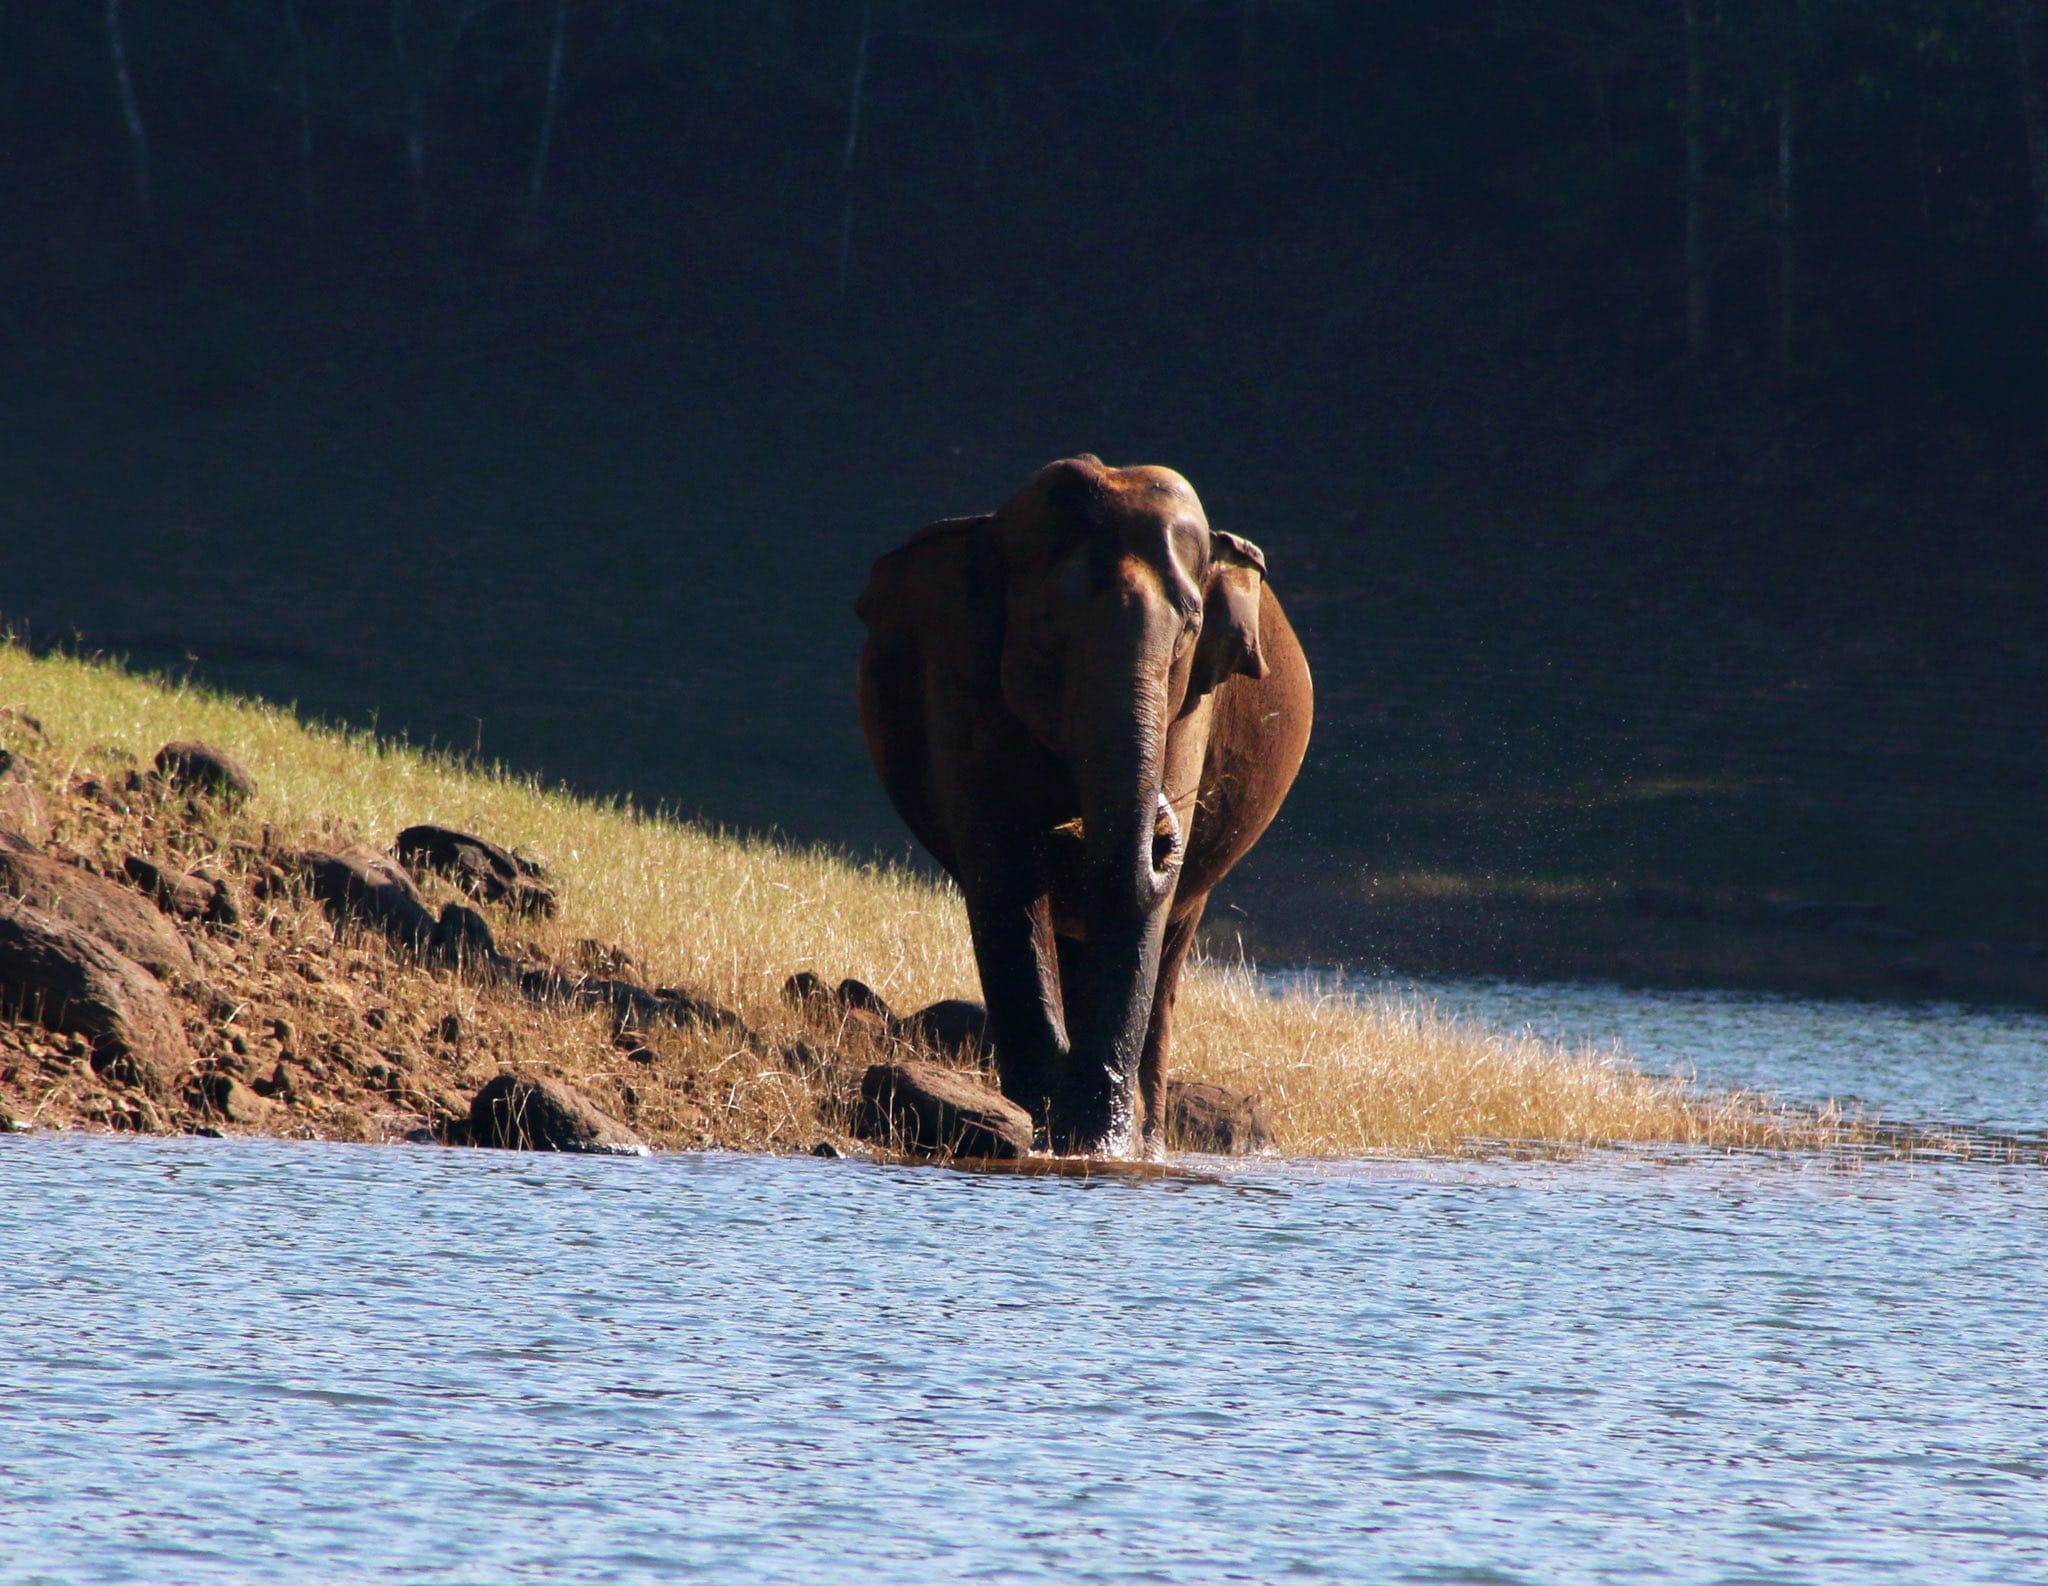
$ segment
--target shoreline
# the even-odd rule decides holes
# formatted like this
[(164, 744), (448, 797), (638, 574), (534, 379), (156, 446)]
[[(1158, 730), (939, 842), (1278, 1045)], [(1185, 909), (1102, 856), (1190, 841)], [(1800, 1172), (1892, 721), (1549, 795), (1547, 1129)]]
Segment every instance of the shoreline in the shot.
[[(0, 1107), (21, 1121), (155, 1132), (200, 1130), (357, 1140), (433, 1139), (583, 1149), (853, 1150), (856, 1137), (969, 1156), (1029, 1149), (1030, 1120), (995, 1092), (967, 1007), (977, 985), (957, 895), (911, 870), (711, 831), (374, 739), (305, 726), (286, 711), (131, 676), (109, 666), (0, 650), (0, 934), (16, 938), (9, 1022), (0, 1023)], [(1247, 964), (1208, 963), (1183, 985), (1167, 1143), (1315, 1158), (1460, 1152), (1471, 1139), (1535, 1140), (1566, 1149), (1620, 1142), (1726, 1145), (1841, 1141), (1851, 1124), (1642, 1073), (1623, 1058), (1460, 1023), (1394, 1000), (1348, 1003), (1270, 993)], [(20, 940), (60, 944), (110, 1013), (53, 1015), (72, 982), (25, 983)], [(243, 788), (203, 770), (209, 752), (234, 765)]]

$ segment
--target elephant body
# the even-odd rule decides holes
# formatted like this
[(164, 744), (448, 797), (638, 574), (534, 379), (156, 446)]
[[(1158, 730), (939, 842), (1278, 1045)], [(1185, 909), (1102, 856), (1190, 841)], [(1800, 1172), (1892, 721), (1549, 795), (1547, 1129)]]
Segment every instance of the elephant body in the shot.
[(878, 562), (856, 609), (869, 630), (858, 673), (863, 734), (887, 792), (914, 834), (957, 882), (965, 899), (1003, 1091), (1037, 1116), (1055, 1150), (1119, 1148), (1135, 1126), (1153, 1146), (1164, 1125), (1164, 1079), (1177, 983), (1211, 889), (1254, 844), (1285, 799), (1305, 751), (1313, 708), (1309, 669), (1252, 544), (1210, 529), (1191, 487), (1165, 468), (1110, 469), (1086, 456), (1051, 464), (996, 513), (934, 523)]

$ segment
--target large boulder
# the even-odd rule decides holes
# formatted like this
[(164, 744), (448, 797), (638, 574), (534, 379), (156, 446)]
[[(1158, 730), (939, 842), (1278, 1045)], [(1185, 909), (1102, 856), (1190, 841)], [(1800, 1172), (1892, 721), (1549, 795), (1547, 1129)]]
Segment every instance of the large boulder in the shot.
[(92, 1067), (109, 1080), (138, 1087), (160, 1099), (168, 1097), (193, 1058), (174, 1005), (160, 982), (145, 968), (69, 920), (14, 898), (0, 898), (0, 1005), (10, 1017), (30, 1019), (56, 1031), (84, 1036), (92, 1045)]
[(402, 946), (424, 952), (432, 941), (438, 924), (408, 873), (391, 858), (366, 847), (358, 846), (339, 851), (307, 850), (298, 856), (298, 869), (310, 892), (338, 919), (352, 918), (381, 929)]
[(1166, 1136), (1169, 1145), (1188, 1151), (1217, 1154), (1240, 1154), (1271, 1148), (1273, 1136), (1264, 1110), (1256, 1096), (1244, 1095), (1212, 1084), (1168, 1079), (1166, 1101)]
[(986, 1048), (988, 1042), (986, 1009), (982, 1003), (965, 999), (946, 999), (931, 1004), (902, 1021), (901, 1032), (904, 1038), (923, 1049), (949, 1054), (973, 1052)]
[(481, 1088), (471, 1102), (467, 1132), (468, 1143), (484, 1147), (591, 1154), (646, 1155), (649, 1149), (631, 1130), (596, 1107), (572, 1087), (554, 1079), (509, 1073), (498, 1074)]
[(393, 849), (397, 857), (409, 870), (429, 870), (449, 876), (464, 892), (483, 901), (501, 903), (519, 913), (552, 917), (557, 913), (558, 899), (534, 863), (477, 836), (430, 824), (418, 824), (400, 831)]
[(158, 975), (176, 980), (198, 978), (190, 949), (163, 914), (128, 889), (46, 855), (0, 845), (0, 891), (65, 920)]
[(208, 795), (229, 803), (241, 803), (254, 796), (258, 786), (252, 774), (236, 760), (217, 748), (196, 742), (179, 741), (165, 744), (158, 752), (154, 764), (157, 775), (172, 787), (184, 792)]
[(1028, 1155), (1032, 1141), (1032, 1120), (1025, 1110), (968, 1074), (923, 1061), (912, 1060), (871, 1065), (864, 1074), (855, 1122), (856, 1136), (919, 1154), (1011, 1159)]

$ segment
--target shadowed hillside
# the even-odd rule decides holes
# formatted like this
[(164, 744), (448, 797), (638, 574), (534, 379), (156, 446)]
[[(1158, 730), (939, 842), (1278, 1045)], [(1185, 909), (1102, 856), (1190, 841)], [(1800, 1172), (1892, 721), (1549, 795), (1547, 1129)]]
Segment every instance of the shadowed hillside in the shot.
[[(966, 7), (797, 7), (779, 21), (622, 4), (579, 11), (542, 186), (532, 176), (552, 7), (500, 8), (501, 33), (459, 33), (433, 90), (423, 185), (409, 184), (403, 119), (352, 77), (313, 94), (314, 163), (293, 165), (295, 117), (225, 41), (137, 11), (129, 56), (151, 121), (149, 230), (95, 19), (6, 18), (34, 76), (0, 96), (19, 181), (0, 273), (16, 311), (0, 398), (0, 615), (35, 644), (69, 643), (739, 826), (900, 852), (906, 840), (868, 774), (851, 708), (852, 602), (870, 559), (928, 518), (993, 506), (1048, 457), (1082, 449), (1186, 472), (1217, 522), (1262, 542), (1319, 677), (1318, 735), (1288, 811), (1214, 913), (1260, 952), (1432, 968), (2026, 999), (2048, 998), (2043, 603), (2042, 327), (2015, 34), (1935, 4), (1948, 55), (1827, 5), (1779, 49), (1767, 7), (1708, 9), (1696, 44), (1715, 96), (1688, 122), (1685, 35), (1621, 30), (1603, 7), (1391, 8), (1365, 24), (1324, 6), (1120, 7), (1026, 26)], [(1781, 217), (1779, 89), (1797, 80), (1797, 207)], [(1698, 276), (1711, 316), (1690, 324), (1684, 221), (1697, 210), (1713, 248)], [(354, 10), (306, 6), (342, 74)]]

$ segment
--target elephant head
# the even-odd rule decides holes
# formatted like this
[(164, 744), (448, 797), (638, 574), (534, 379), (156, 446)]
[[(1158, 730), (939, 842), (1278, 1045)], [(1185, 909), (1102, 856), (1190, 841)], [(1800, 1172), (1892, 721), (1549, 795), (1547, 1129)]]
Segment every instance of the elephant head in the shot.
[(1072, 958), (1082, 972), (1062, 988), (1071, 1056), (1067, 1110), (1082, 1137), (1112, 1134), (1125, 1111), (1153, 1003), (1162, 934), (1182, 864), (1206, 742), (1209, 693), (1232, 676), (1264, 677), (1259, 627), (1265, 560), (1256, 545), (1210, 527), (1194, 491), (1178, 473), (1158, 467), (1111, 469), (1084, 455), (1047, 466), (989, 522), (1001, 566), (1002, 610), (997, 678), (1004, 708), (1067, 770), (1080, 818), (1061, 834), (1070, 848), (1065, 883), (1052, 889), (1063, 932), (1086, 943)]

